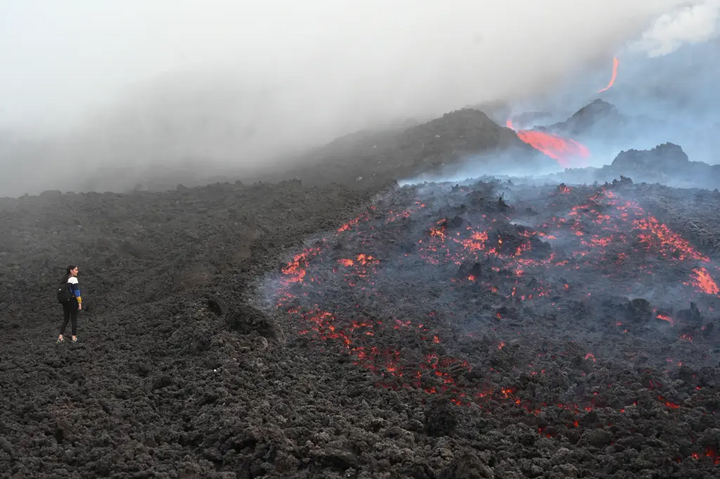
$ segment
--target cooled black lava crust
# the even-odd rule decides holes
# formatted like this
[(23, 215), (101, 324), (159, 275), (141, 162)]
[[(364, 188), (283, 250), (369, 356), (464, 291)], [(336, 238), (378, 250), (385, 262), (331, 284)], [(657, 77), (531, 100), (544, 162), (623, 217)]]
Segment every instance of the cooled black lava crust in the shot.
[[(342, 185), (308, 188), (296, 182), (248, 187), (224, 184), (164, 193), (57, 195), (0, 200), (0, 472), (5, 477), (299, 477), (303, 478), (450, 477), (712, 477), (718, 473), (716, 453), (720, 447), (717, 302), (720, 194), (625, 183), (583, 187), (533, 187), (487, 181), (458, 186), (448, 184), (356, 190)], [(54, 345), (62, 313), (51, 295), (66, 263), (79, 264), (88, 309), (80, 319), (78, 345)]]

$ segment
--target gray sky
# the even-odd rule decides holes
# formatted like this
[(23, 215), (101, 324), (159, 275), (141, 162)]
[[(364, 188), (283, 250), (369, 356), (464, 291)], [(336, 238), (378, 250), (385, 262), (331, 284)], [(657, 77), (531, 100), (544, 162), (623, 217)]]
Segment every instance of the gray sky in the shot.
[[(325, 82), (336, 80), (353, 89), (363, 88), (351, 82), (355, 75), (372, 84), (364, 90), (392, 85), (391, 92), (408, 91), (408, 96), (437, 93), (438, 84), (450, 84), (455, 92), (441, 95), (450, 105), (466, 99), (501, 95), (533, 87), (583, 66), (584, 62), (610, 57), (627, 38), (645, 29), (651, 19), (681, 1), (663, 0), (636, 2), (606, 0), (456, 1), (450, 0), (340, 1), (320, 0), (294, 1), (82, 0), (1, 0), (0, 5), (0, 61), (4, 73), (0, 77), (3, 98), (0, 114), (0, 126), (41, 122), (51, 124), (60, 119), (81, 117), (88, 109), (100, 107), (121, 93), (124, 87), (168, 71), (222, 68), (317, 75)], [(363, 72), (375, 68), (376, 76)], [(393, 82), (386, 73), (398, 76)]]
[[(83, 146), (56, 148), (57, 156), (86, 154), (80, 161), (85, 167), (121, 159), (139, 164), (181, 157), (241, 158), (249, 164), (294, 147), (305, 147), (363, 127), (410, 117), (429, 117), (482, 101), (514, 99), (538, 93), (592, 68), (607, 72), (616, 53), (631, 42), (658, 55), (671, 51), (675, 42), (700, 41), (711, 34), (698, 29), (698, 19), (717, 12), (717, 0), (581, 0), (353, 0), (259, 1), (121, 0), (0, 0), (0, 133), (22, 129), (38, 138), (54, 133)], [(698, 4), (707, 10), (684, 10), (685, 21), (673, 7)], [(654, 22), (666, 13), (664, 24)]]

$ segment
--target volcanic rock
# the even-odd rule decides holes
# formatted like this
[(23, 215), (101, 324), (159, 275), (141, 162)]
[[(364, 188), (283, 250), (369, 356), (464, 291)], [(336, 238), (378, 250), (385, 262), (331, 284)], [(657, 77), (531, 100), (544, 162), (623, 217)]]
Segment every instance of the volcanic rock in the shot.
[[(720, 361), (716, 334), (704, 334), (717, 321), (720, 242), (720, 195), (634, 183), (612, 191), (606, 186), (534, 186), (491, 181), (465, 185), (437, 184), (364, 190), (337, 185), (315, 188), (295, 182), (246, 186), (226, 184), (158, 193), (49, 195), (0, 201), (0, 341), (0, 469), (6, 477), (295, 477), (299, 478), (448, 477), (715, 477), (718, 465)], [(66, 264), (79, 264), (84, 300), (91, 308), (80, 316), (79, 344), (55, 344), (62, 313), (52, 295)], [(145, 247), (151, 254), (132, 254), (124, 242)], [(498, 198), (508, 207), (500, 212)]]
[(122, 243), (120, 247), (120, 251), (125, 254), (127, 254), (139, 259), (147, 259), (151, 257), (151, 253), (148, 247), (140, 242), (135, 240), (131, 238), (126, 238)]
[(466, 278), (471, 276), (476, 279), (480, 278), (482, 270), (480, 263), (476, 262), (464, 262), (459, 266), (457, 276), (462, 278)]
[(601, 99), (596, 99), (576, 112), (565, 122), (557, 123), (547, 127), (537, 129), (541, 131), (548, 131), (566, 136), (574, 137), (583, 137), (592, 134), (596, 129), (603, 132), (604, 135), (608, 135), (613, 131), (620, 131), (627, 122), (627, 119), (619, 112), (615, 106)]
[(495, 475), (491, 468), (477, 456), (474, 452), (467, 451), (461, 455), (456, 457), (451, 464), (444, 469), (437, 478), (439, 479), (494, 479)]
[(601, 430), (588, 430), (584, 432), (580, 442), (581, 445), (589, 445), (593, 447), (598, 448), (609, 445), (612, 441), (613, 437), (612, 434), (607, 431)]
[(458, 215), (456, 215), (449, 221), (446, 220), (441, 223), (442, 226), (447, 228), (450, 229), (456, 229), (461, 227), (464, 223), (464, 221), (462, 217)]
[(240, 304), (237, 311), (231, 312), (228, 316), (227, 322), (230, 329), (236, 331), (241, 334), (247, 335), (255, 332), (265, 338), (272, 340), (279, 340), (282, 342), (284, 336), (281, 330), (266, 314), (250, 305), (244, 304)]
[(657, 146), (651, 150), (630, 150), (621, 152), (612, 162), (611, 167), (628, 172), (658, 171), (667, 173), (680, 168), (687, 168), (689, 165), (689, 159), (680, 146), (670, 143), (666, 143)]
[(606, 165), (601, 168), (567, 169), (564, 173), (556, 175), (558, 179), (574, 183), (578, 182), (612, 182), (614, 186), (621, 186), (629, 184), (633, 181), (637, 182), (658, 183), (681, 187), (702, 187), (711, 189), (720, 186), (720, 165), (710, 165), (702, 162), (690, 161), (687, 155), (680, 146), (670, 143), (664, 143), (650, 150), (633, 150), (621, 151), (610, 165)]
[(690, 309), (685, 309), (678, 311), (677, 315), (678, 319), (685, 321), (691, 324), (697, 325), (702, 322), (702, 316), (697, 306), (694, 302), (690, 302)]
[(629, 322), (638, 323), (647, 323), (652, 317), (653, 311), (653, 307), (647, 300), (640, 298), (631, 300), (627, 305), (626, 317)]
[(546, 126), (539, 126), (535, 129), (573, 138), (578, 141), (596, 143), (600, 141), (607, 144), (632, 144), (636, 138), (635, 134), (638, 130), (651, 131), (659, 131), (664, 128), (668, 129), (671, 125), (667, 122), (644, 116), (633, 116), (620, 112), (616, 106), (601, 99), (597, 99), (581, 108), (565, 121)]
[(434, 437), (438, 437), (450, 435), (454, 431), (458, 424), (457, 413), (451, 403), (445, 398), (438, 398), (429, 402), (425, 412), (425, 424), (424, 429), (427, 434)]
[(621, 188), (629, 186), (632, 186), (634, 183), (632, 179), (624, 176), (622, 175), (621, 174), (619, 179), (613, 179), (611, 186), (613, 188)]

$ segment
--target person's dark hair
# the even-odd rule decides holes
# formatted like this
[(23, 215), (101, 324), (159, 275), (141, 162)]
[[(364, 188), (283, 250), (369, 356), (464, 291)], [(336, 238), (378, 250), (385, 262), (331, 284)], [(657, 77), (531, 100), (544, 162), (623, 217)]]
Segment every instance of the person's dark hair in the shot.
[(61, 283), (65, 283), (71, 276), (71, 271), (77, 267), (75, 265), (71, 265), (66, 268), (66, 273), (61, 280)]

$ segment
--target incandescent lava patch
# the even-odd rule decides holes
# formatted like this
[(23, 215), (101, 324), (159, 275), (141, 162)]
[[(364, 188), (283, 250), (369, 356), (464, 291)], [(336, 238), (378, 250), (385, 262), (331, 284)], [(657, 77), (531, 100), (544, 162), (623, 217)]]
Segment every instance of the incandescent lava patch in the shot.
[[(572, 187), (564, 186), (529, 187), (497, 182), (480, 182), (468, 185), (432, 184), (397, 189), (327, 236), (312, 243), (265, 281), (265, 290), (276, 312), (299, 339), (342, 351), (359, 367), (376, 373), (378, 387), (414, 389), (423, 394), (444, 394), (456, 405), (475, 407), (492, 413), (526, 416), (540, 434), (611, 444), (613, 435), (585, 437), (588, 430), (621, 422), (630, 429), (636, 415), (662, 410), (679, 418), (700, 407), (707, 423), (719, 427), (716, 409), (719, 405), (714, 366), (719, 362), (715, 326), (720, 270), (714, 260), (644, 209), (630, 188), (616, 188), (612, 185)], [(695, 454), (715, 458), (716, 444), (703, 448), (696, 444), (698, 433), (689, 431), (687, 445), (678, 444), (671, 454), (678, 461)]]

